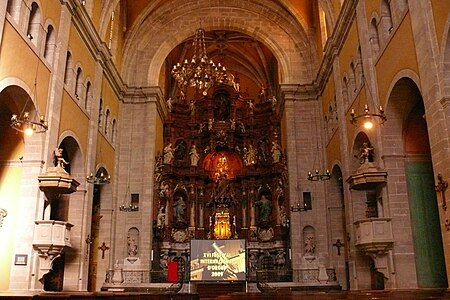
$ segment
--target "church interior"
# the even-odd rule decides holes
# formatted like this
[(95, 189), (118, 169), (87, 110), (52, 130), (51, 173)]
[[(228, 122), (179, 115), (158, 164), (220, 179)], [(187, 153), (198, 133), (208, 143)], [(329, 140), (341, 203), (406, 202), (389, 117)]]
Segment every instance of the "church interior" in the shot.
[(161, 299), (229, 299), (273, 297), (274, 293), (281, 299), (353, 299), (450, 299), (450, 210), (447, 206), (450, 166), (450, 1), (441, 0), (52, 0), (9, 0), (0, 2), (0, 241), (0, 298), (47, 299), (77, 295), (82, 298)]

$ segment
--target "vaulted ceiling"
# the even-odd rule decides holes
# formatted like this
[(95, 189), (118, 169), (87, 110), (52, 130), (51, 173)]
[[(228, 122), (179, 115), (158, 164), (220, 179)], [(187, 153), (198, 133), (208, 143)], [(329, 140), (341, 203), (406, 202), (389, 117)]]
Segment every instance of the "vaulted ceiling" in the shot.
[[(161, 85), (161, 80), (166, 81), (166, 87), (175, 85), (169, 75), (172, 65), (192, 57), (192, 42), (196, 27), (206, 27), (206, 42), (208, 57), (216, 63), (220, 62), (227, 67), (228, 72), (239, 79), (243, 88), (247, 87), (249, 94), (255, 94), (265, 87), (270, 95), (274, 95), (276, 87), (280, 80), (288, 83), (294, 80), (306, 82), (310, 81), (318, 64), (315, 51), (314, 31), (317, 26), (317, 0), (217, 0), (213, 1), (141, 0), (127, 0), (121, 4), (125, 5), (126, 17), (124, 53), (125, 82), (131, 82), (135, 75), (136, 68), (148, 68), (148, 82), (155, 84)], [(220, 25), (227, 17), (231, 24)], [(298, 70), (296, 74), (290, 70), (294, 64)], [(162, 74), (166, 79), (157, 78), (155, 73)], [(170, 95), (173, 91), (165, 90)], [(285, 61), (279, 61), (282, 56)]]

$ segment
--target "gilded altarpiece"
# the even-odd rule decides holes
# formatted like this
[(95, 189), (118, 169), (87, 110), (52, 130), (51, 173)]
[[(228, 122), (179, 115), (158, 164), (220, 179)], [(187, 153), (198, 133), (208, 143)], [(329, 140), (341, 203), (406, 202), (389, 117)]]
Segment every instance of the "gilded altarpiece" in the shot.
[[(256, 280), (257, 270), (263, 269), (276, 270), (289, 270), (289, 225), (288, 216), (289, 208), (287, 178), (286, 157), (281, 145), (279, 108), (275, 96), (271, 99), (247, 99), (227, 85), (220, 85), (212, 88), (206, 93), (184, 101), (169, 102), (169, 115), (164, 125), (164, 149), (156, 158), (155, 179), (153, 268), (166, 270), (168, 261), (178, 261), (183, 274), (188, 275), (189, 257), (189, 239), (247, 239), (247, 276), (249, 281)], [(291, 278), (274, 276), (271, 281), (285, 281)]]

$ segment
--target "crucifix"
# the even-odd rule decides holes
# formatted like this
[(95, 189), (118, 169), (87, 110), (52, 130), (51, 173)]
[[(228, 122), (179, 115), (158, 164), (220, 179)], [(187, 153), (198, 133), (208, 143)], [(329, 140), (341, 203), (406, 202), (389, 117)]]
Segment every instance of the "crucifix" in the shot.
[(106, 245), (104, 241), (100, 247), (97, 248), (102, 251), (102, 259), (104, 259), (105, 255), (105, 251), (109, 249), (111, 249), (107, 246)]
[(442, 205), (443, 210), (446, 210), (447, 208), (445, 196), (445, 191), (447, 190), (448, 186), (448, 182), (443, 180), (442, 174), (438, 174), (438, 182), (435, 187), (435, 191), (438, 192), (440, 192), (441, 195)]
[(337, 247), (338, 252), (338, 256), (340, 256), (341, 252), (340, 253), (340, 248), (344, 246), (344, 244), (339, 240), (341, 239), (337, 239), (336, 243), (333, 244), (333, 246)]

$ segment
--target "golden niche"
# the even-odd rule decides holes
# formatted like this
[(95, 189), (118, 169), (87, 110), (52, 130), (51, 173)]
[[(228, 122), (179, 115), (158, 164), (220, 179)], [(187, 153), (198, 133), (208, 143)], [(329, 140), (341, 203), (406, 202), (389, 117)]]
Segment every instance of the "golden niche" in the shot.
[(230, 217), (229, 212), (225, 211), (219, 211), (221, 212), (216, 212), (215, 216), (214, 231), (214, 238), (217, 239), (228, 239), (232, 236), (230, 221)]

